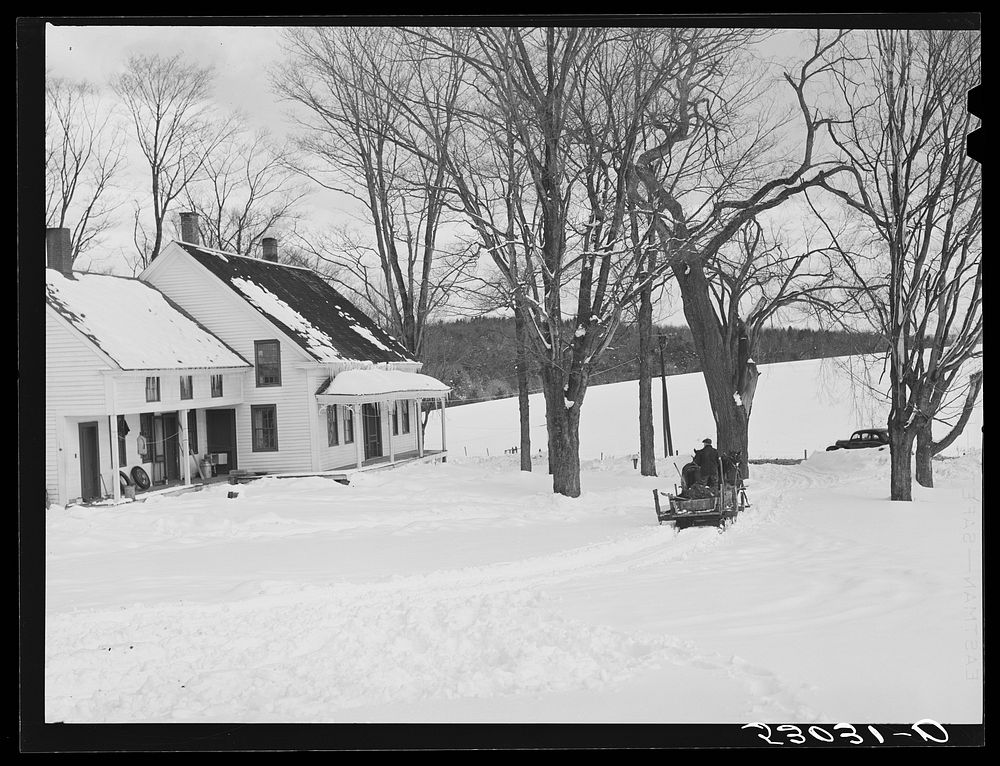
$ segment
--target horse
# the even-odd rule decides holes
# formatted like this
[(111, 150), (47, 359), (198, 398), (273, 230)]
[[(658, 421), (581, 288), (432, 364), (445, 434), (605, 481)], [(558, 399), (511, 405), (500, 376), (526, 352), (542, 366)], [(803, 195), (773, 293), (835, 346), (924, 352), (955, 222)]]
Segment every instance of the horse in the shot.
[(722, 476), (725, 484), (738, 487), (742, 487), (743, 483), (742, 473), (740, 468), (742, 460), (742, 453), (737, 450), (731, 450), (720, 455), (722, 466)]

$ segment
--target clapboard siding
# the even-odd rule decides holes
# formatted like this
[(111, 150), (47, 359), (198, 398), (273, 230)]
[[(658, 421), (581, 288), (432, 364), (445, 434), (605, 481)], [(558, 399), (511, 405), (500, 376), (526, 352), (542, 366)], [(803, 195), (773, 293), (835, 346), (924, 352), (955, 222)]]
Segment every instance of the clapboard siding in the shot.
[[(411, 404), (410, 415), (410, 433), (403, 433), (402, 413), (400, 413), (399, 424), (400, 434), (391, 437), (394, 451), (396, 454), (417, 449), (416, 434), (416, 419), (414, 413), (415, 409)], [(392, 426), (392, 402), (386, 407), (383, 422), (383, 439), (385, 446), (384, 451), (388, 456), (388, 440), (391, 434)], [(409, 400), (400, 401), (400, 407), (408, 404)]]
[[(319, 449), (320, 457), (320, 470), (328, 470), (356, 464), (356, 446), (354, 442), (345, 442), (345, 406), (341, 405), (335, 407), (339, 445), (329, 446), (329, 434), (327, 422), (327, 407), (319, 407), (317, 412), (320, 437)], [(355, 438), (361, 438), (356, 427), (355, 432)]]
[[(275, 328), (214, 276), (184, 255), (172, 254), (159, 269), (151, 270), (146, 279), (194, 317), (204, 326), (248, 361), (254, 362), (254, 341), (278, 339), (280, 345), (281, 387), (257, 387), (255, 373), (252, 369), (245, 374), (242, 403), (236, 406), (238, 463), (241, 469), (257, 472), (313, 471), (309, 413), (305, 404), (316, 392), (308, 389), (308, 374), (301, 366), (312, 361), (299, 346), (280, 336)], [(252, 445), (251, 406), (257, 404), (276, 404), (279, 451), (275, 452), (253, 452)]]
[[(211, 397), (210, 379), (213, 373), (209, 371), (155, 371), (150, 374), (160, 378), (160, 401), (150, 402), (146, 400), (146, 375), (119, 377), (115, 382), (115, 405), (118, 413), (137, 412), (161, 412), (209, 407), (233, 406), (243, 401), (243, 389), (248, 373), (243, 371), (223, 373), (223, 397)], [(193, 399), (180, 399), (180, 376), (190, 374), (192, 378)]]
[(79, 460), (73, 456), (79, 453), (78, 423), (95, 420), (104, 426), (101, 436), (102, 470), (110, 464), (104, 455), (107, 438), (105, 372), (111, 370), (111, 365), (94, 352), (90, 344), (62, 322), (51, 308), (46, 307), (46, 352), (45, 392), (46, 414), (45, 443), (45, 486), (51, 501), (62, 504), (80, 495)]
[(46, 336), (46, 408), (65, 412), (104, 413), (106, 406), (104, 372), (112, 369), (111, 365), (95, 353), (91, 344), (62, 322), (51, 308), (47, 307)]

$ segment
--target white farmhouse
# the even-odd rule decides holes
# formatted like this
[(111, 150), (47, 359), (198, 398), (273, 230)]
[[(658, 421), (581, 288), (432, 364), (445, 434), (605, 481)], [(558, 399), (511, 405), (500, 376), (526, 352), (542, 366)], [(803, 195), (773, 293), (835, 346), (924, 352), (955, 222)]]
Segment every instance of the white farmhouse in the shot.
[(118, 496), (127, 477), (147, 475), (153, 486), (196, 482), (202, 461), (209, 460), (217, 477), (235, 470), (252, 474), (322, 474), (347, 477), (355, 470), (413, 460), (446, 459), (444, 421), (442, 416), (442, 451), (425, 452), (419, 420), (421, 399), (437, 400), (442, 410), (450, 388), (419, 371), (421, 363), (312, 270), (278, 263), (274, 239), (264, 239), (264, 258), (256, 259), (199, 246), (196, 216), (182, 216), (183, 241), (170, 243), (136, 279), (73, 273), (62, 267), (69, 232), (51, 229), (46, 237), (49, 251), (46, 364), (47, 418), (46, 486), (50, 499), (58, 503)]

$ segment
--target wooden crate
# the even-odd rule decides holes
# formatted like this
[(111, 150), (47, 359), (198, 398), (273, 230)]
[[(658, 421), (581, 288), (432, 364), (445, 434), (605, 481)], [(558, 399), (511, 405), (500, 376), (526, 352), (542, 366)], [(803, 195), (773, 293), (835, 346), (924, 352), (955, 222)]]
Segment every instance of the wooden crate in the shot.
[(717, 497), (691, 499), (687, 499), (675, 497), (670, 497), (670, 505), (672, 510), (683, 512), (694, 512), (699, 511), (712, 510), (716, 508), (718, 499)]

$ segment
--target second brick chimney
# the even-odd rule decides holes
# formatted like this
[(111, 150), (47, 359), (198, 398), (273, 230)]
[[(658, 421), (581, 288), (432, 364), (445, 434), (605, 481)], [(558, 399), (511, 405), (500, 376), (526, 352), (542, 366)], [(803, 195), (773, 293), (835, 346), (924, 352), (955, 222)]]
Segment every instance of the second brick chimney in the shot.
[(67, 276), (71, 276), (73, 260), (71, 234), (69, 228), (46, 228), (46, 264), (48, 268), (57, 270)]
[(195, 245), (200, 245), (200, 234), (199, 217), (197, 213), (193, 212), (180, 212), (181, 232), (181, 238), (183, 242)]
[(271, 262), (277, 262), (278, 258), (277, 240), (272, 237), (266, 237), (261, 240), (262, 248), (262, 259)]

